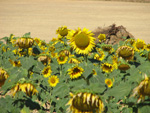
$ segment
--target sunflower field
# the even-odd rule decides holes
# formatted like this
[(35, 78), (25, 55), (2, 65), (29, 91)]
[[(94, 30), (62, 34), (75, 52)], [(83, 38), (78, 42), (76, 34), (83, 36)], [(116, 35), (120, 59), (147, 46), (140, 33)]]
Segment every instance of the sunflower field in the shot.
[(96, 38), (100, 40), (97, 44), (95, 41), (97, 39), (93, 36), (94, 34), (86, 28), (73, 30), (68, 29), (65, 25), (55, 30), (59, 37), (51, 39), (48, 43), (38, 38), (31, 38), (30, 33), (27, 33), (20, 37), (16, 37), (12, 34), (8, 37), (1, 38), (5, 41), (0, 41), (0, 113), (51, 113), (148, 113), (150, 110), (150, 44), (146, 44), (142, 39), (129, 39), (126, 37), (121, 37), (127, 40), (121, 41), (115, 45), (105, 44), (106, 36), (105, 34), (101, 34)]

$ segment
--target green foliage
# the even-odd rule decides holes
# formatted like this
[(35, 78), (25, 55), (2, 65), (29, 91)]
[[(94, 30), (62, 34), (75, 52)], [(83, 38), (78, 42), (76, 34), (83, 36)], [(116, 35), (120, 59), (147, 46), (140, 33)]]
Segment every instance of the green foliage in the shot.
[[(149, 71), (150, 62), (148, 56), (149, 49), (146, 48), (143, 50), (136, 51), (134, 48), (134, 57), (130, 60), (126, 60), (122, 59), (118, 56), (116, 52), (119, 47), (125, 45), (130, 45), (130, 47), (135, 48), (134, 45), (127, 43), (122, 41), (117, 45), (112, 46), (113, 51), (104, 51), (105, 56), (103, 60), (94, 59), (94, 54), (98, 53), (96, 49), (94, 48), (91, 54), (86, 55), (82, 55), (76, 54), (72, 47), (70, 47), (67, 37), (60, 37), (47, 43), (39, 39), (33, 39), (34, 43), (32, 47), (24, 49), (25, 48), (20, 49), (13, 41), (21, 37), (14, 37), (12, 33), (9, 37), (1, 38), (6, 41), (6, 45), (3, 41), (0, 41), (0, 72), (1, 74), (3, 69), (9, 76), (6, 79), (0, 90), (1, 92), (0, 96), (5, 96), (0, 98), (0, 112), (15, 112), (15, 113), (19, 112), (24, 113), (36, 111), (43, 113), (48, 111), (52, 113), (55, 112), (65, 113), (68, 107), (66, 105), (70, 99), (69, 93), (71, 92), (75, 94), (82, 92), (92, 93), (98, 95), (102, 99), (105, 108), (105, 112), (110, 113), (120, 113), (118, 112), (127, 113), (147, 113), (150, 109), (149, 104), (150, 106), (149, 98), (147, 95), (144, 102), (137, 103), (137, 98), (132, 98), (133, 89), (139, 85), (141, 81), (145, 80), (144, 76), (145, 74), (150, 78), (150, 69)], [(77, 77), (74, 79), (70, 77), (68, 70), (75, 66), (79, 66), (84, 70), (79, 77)], [(67, 49), (70, 53), (67, 60), (64, 64), (59, 64), (58, 58), (59, 52)], [(130, 68), (127, 70), (122, 70), (117, 67), (120, 63), (129, 64)], [(50, 80), (52, 75), (58, 76), (58, 82), (52, 86), (52, 81)], [(105, 71), (110, 67), (101, 67), (105, 63), (110, 63), (113, 67), (111, 71)], [(19, 85), (15, 93), (13, 92), (17, 84), (31, 84), (24, 90), (24, 86)], [(79, 62), (77, 63), (69, 63), (70, 58), (76, 58)], [(50, 62), (46, 61), (49, 60), (44, 58), (39, 60), (39, 56), (45, 56), (43, 55), (49, 56)], [(109, 87), (105, 80), (109, 78), (112, 82), (112, 86)], [(25, 33), (22, 37), (27, 38), (31, 38), (30, 33)], [(95, 47), (102, 49), (102, 44), (98, 43)], [(28, 94), (27, 90), (34, 92), (32, 95)], [(50, 46), (56, 48), (52, 51), (49, 50)], [(77, 70), (73, 70), (74, 75), (78, 73)], [(116, 56), (117, 59), (114, 61), (112, 56)], [(49, 66), (51, 70), (45, 68)], [(36, 90), (31, 90), (31, 85), (33, 85), (32, 89)], [(0, 83), (2, 82), (1, 76)], [(127, 37), (121, 37), (125, 39)]]

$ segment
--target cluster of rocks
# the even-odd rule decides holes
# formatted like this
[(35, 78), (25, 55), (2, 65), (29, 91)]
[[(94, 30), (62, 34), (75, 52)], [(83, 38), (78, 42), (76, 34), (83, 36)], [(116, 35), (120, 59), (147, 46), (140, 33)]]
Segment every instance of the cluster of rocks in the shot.
[(96, 37), (96, 43), (99, 43), (98, 36), (100, 34), (105, 34), (106, 36), (106, 40), (103, 42), (106, 44), (113, 44), (111, 45), (117, 44), (120, 42), (118, 41), (123, 41), (130, 38), (134, 38), (134, 36), (130, 33), (127, 31), (125, 27), (121, 25), (122, 26), (116, 26), (116, 24), (113, 24), (107, 27), (102, 28), (100, 27), (97, 28), (93, 31), (94, 35), (95, 39)]

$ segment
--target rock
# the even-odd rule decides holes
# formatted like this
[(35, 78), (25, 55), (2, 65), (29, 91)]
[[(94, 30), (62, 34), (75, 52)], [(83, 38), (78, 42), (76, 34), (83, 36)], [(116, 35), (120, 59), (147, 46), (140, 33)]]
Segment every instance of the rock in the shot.
[(113, 24), (107, 27), (105, 27), (103, 28), (99, 27), (93, 31), (94, 35), (94, 36), (96, 39), (95, 43), (100, 43), (97, 37), (98, 37), (99, 34), (105, 34), (106, 36), (106, 41), (104, 41), (104, 43), (109, 44), (114, 44), (112, 45), (119, 43), (119, 41), (123, 41), (126, 40), (122, 37), (126, 37), (126, 39), (133, 38), (134, 38), (134, 36), (126, 30), (126, 28), (121, 25), (122, 26), (116, 26), (116, 24)]

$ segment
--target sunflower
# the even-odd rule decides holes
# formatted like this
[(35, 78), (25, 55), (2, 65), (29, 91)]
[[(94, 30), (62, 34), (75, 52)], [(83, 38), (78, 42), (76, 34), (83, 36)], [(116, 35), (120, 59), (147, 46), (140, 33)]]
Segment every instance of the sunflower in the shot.
[(0, 69), (0, 87), (3, 85), (5, 81), (9, 76), (6, 71), (1, 68)]
[(105, 63), (101, 64), (101, 67), (104, 72), (108, 73), (112, 72), (115, 68), (115, 66), (113, 64), (109, 63)]
[(50, 64), (51, 60), (52, 59), (48, 56), (46, 55), (42, 55), (38, 57), (38, 61), (42, 62), (44, 65)]
[(69, 106), (67, 110), (67, 112), (76, 113), (92, 113), (96, 111), (96, 113), (100, 113), (104, 111), (104, 105), (102, 101), (99, 96), (92, 93), (88, 93), (84, 92), (85, 93), (79, 92), (81, 93), (74, 94), (70, 93), (71, 98), (66, 105), (70, 105)]
[(106, 39), (106, 35), (104, 34), (99, 34), (98, 36), (99, 42), (105, 41)]
[(71, 52), (69, 50), (65, 49), (63, 50), (62, 50), (58, 53), (61, 54), (65, 54), (68, 58), (71, 54)]
[(122, 58), (126, 60), (132, 60), (134, 56), (134, 52), (133, 48), (132, 48), (129, 46), (120, 46), (117, 50), (116, 52), (117, 56)]
[(150, 44), (147, 44), (146, 46), (146, 50), (149, 51), (150, 49)]
[(101, 54), (96, 53), (94, 56), (94, 59), (97, 60), (102, 61), (103, 60), (105, 56), (104, 52), (101, 52)]
[(81, 76), (84, 70), (83, 68), (76, 66), (72, 67), (74, 68), (68, 69), (68, 74), (69, 74), (71, 79), (75, 79)]
[(65, 64), (67, 62), (68, 58), (65, 54), (59, 54), (59, 56), (57, 58), (58, 63), (61, 64)]
[(34, 40), (32, 38), (28, 38), (22, 37), (20, 39), (19, 37), (16, 41), (16, 45), (20, 47), (18, 48), (22, 48), (26, 49), (30, 47), (32, 47), (33, 43), (34, 45)]
[(49, 46), (49, 50), (50, 52), (54, 52), (56, 50), (55, 47), (56, 46)]
[(77, 30), (73, 33), (72, 34), (71, 38), (70, 36), (70, 41), (71, 43), (70, 44), (73, 49), (74, 49), (77, 54), (87, 54), (92, 51), (93, 47), (95, 47), (95, 41), (94, 43), (95, 39), (94, 37), (91, 37), (95, 34), (91, 33), (92, 32), (87, 30), (89, 29), (84, 28), (82, 31), (79, 27), (78, 30)]
[(80, 62), (78, 59), (74, 58), (70, 58), (68, 62), (69, 63), (79, 64)]
[(112, 46), (113, 45), (105, 44), (103, 45), (102, 46), (102, 50), (106, 52), (111, 53), (115, 50), (114, 49)]
[(43, 76), (46, 78), (50, 76), (52, 72), (51, 69), (51, 67), (49, 66), (46, 67), (45, 66), (42, 72)]
[(55, 87), (59, 82), (59, 78), (57, 76), (53, 75), (49, 77), (48, 82), (49, 83), (51, 87)]
[(123, 70), (121, 71), (125, 71), (129, 69), (130, 69), (130, 65), (126, 63), (122, 63), (118, 65), (118, 69)]
[(106, 80), (105, 78), (105, 83), (110, 89), (113, 85), (113, 81), (111, 79), (107, 78)]
[(133, 38), (125, 40), (125, 44), (131, 43), (129, 44), (133, 45), (135, 41), (135, 39), (131, 39)]
[(14, 97), (15, 95), (18, 91), (22, 91), (23, 92), (27, 94), (25, 95), (31, 96), (39, 92), (37, 90), (31, 83), (24, 83), (20, 84), (22, 83), (17, 83), (11, 90), (11, 91)]
[(150, 78), (146, 76), (148, 75), (145, 74), (145, 79), (142, 81), (140, 83), (137, 87), (133, 89), (133, 94), (131, 96), (135, 97), (139, 97), (137, 102), (138, 104), (141, 100), (144, 101), (145, 100), (145, 96), (146, 96), (150, 97)]
[(60, 27), (56, 30), (56, 34), (58, 34), (64, 37), (65, 36), (67, 36), (69, 29), (68, 31), (67, 26), (63, 26), (61, 27)]
[(138, 51), (142, 50), (146, 49), (146, 45), (144, 41), (140, 39), (139, 39), (135, 41), (133, 45), (136, 52), (137, 51), (140, 52)]
[(11, 59), (9, 60), (10, 62), (13, 66), (14, 67), (20, 67), (21, 66), (21, 62), (19, 60), (17, 61), (12, 61)]
[(92, 74), (96, 76), (97, 74), (97, 73), (94, 68), (92, 71)]

